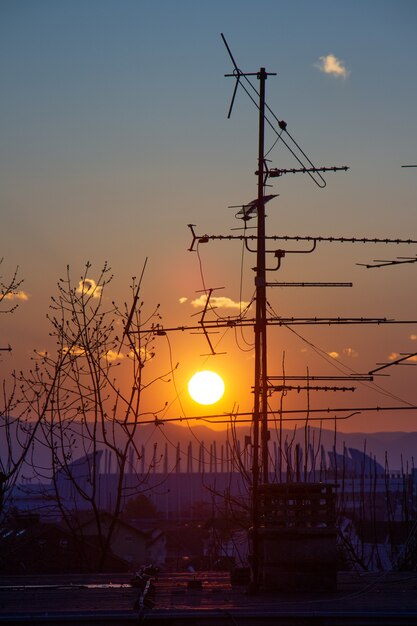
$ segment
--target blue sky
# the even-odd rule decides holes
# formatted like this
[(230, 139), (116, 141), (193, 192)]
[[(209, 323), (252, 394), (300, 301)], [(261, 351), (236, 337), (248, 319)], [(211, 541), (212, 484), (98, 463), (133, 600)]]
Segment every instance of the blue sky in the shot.
[[(37, 0), (0, 0), (1, 147), (0, 156), (1, 257), (5, 258), (3, 273), (19, 264), (28, 298), (3, 325), (1, 341), (12, 344), (15, 352), (2, 365), (21, 367), (33, 347), (42, 348), (47, 336), (45, 314), (57, 280), (69, 263), (77, 276), (87, 260), (98, 270), (107, 259), (115, 272), (114, 297), (124, 297), (130, 277), (139, 273), (145, 258), (149, 257), (144, 296), (149, 303), (160, 302), (167, 321), (185, 324), (194, 311), (190, 304), (201, 284), (197, 258), (186, 251), (190, 243), (187, 222), (196, 223), (200, 232), (227, 233), (236, 225), (229, 205), (247, 202), (256, 196), (257, 112), (242, 90), (238, 94), (231, 120), (226, 119), (234, 81), (223, 76), (233, 69), (219, 34), (223, 31), (242, 71), (256, 71), (262, 66), (278, 75), (267, 80), (267, 102), (317, 165), (349, 165), (349, 173), (328, 175), (326, 190), (317, 189), (305, 176), (280, 178), (272, 192), (281, 194), (268, 209), (270, 233), (281, 234), (368, 236), (417, 238), (417, 171), (400, 165), (417, 162), (417, 71), (417, 4), (412, 0), (284, 1), (230, 1)], [(307, 264), (303, 255), (293, 255), (283, 269), (281, 280), (353, 280), (356, 286), (346, 295), (280, 291), (271, 297), (282, 315), (334, 312), (412, 318), (417, 309), (414, 289), (417, 265), (367, 271), (354, 263), (417, 253), (415, 249), (322, 246)], [(317, 338), (327, 353), (352, 349), (346, 360), (361, 370), (400, 351), (415, 350), (414, 328), (402, 327), (351, 337), (350, 329)], [(204, 271), (209, 286), (223, 286), (225, 297), (239, 299), (240, 247), (216, 244), (204, 251)], [(177, 340), (178, 359), (184, 361), (184, 381), (192, 369), (201, 367), (201, 345), (194, 353), (187, 340), (187, 350)], [(417, 402), (414, 378), (409, 375), (386, 382), (410, 401)], [(279, 143), (270, 154), (272, 167), (294, 167), (294, 160)], [(324, 73), (322, 60), (333, 54), (346, 73)], [(245, 299), (250, 298), (253, 282), (250, 258), (246, 263)], [(228, 346), (229, 354), (219, 365), (225, 377), (234, 364), (233, 347)], [(288, 349), (300, 359), (306, 354), (289, 340)], [(287, 340), (277, 342), (277, 354), (281, 354)], [(268, 147), (275, 137), (267, 136)]]

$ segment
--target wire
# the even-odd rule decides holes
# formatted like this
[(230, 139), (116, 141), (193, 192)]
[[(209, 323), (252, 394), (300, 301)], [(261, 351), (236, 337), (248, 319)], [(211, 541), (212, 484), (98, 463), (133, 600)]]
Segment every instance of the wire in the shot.
[(264, 158), (266, 158), (272, 151), (275, 146), (281, 138), (281, 136), (283, 131), (280, 132), (277, 137), (268, 151), (265, 153)]
[[(324, 350), (305, 338), (291, 326), (283, 324), (284, 327), (298, 337), (302, 341), (311, 347), (318, 355), (329, 363), (338, 371), (344, 373), (347, 371), (354, 374), (360, 374), (358, 372), (346, 364), (345, 363), (341, 363), (329, 355)], [(382, 395), (398, 401), (410, 407), (414, 406), (412, 403), (383, 388), (375, 382), (369, 383), (363, 381), (359, 381), (362, 386), (374, 390)], [(268, 302), (270, 310), (275, 317), (277, 315)]]
[[(265, 114), (264, 117), (265, 120), (272, 130), (282, 142), (300, 165), (301, 167), (305, 168), (305, 164), (287, 142), (283, 139), (282, 134), (284, 130), (297, 149), (306, 160), (313, 170), (317, 169), (301, 147), (286, 129), (286, 123), (279, 120), (278, 118), (269, 106), (265, 102), (265, 107), (277, 122), (281, 130), (281, 133), (278, 132), (273, 124)], [(233, 96), (233, 100), (238, 86), (241, 86), (242, 88), (258, 110), (259, 110), (259, 104), (253, 97), (240, 79), (242, 77), (246, 81), (259, 99), (260, 95), (259, 92), (246, 75), (240, 71), (235, 62), (223, 35), (222, 36), (223, 40), (228, 50), (230, 56), (235, 67), (236, 72), (235, 76), (237, 81)], [(319, 180), (314, 177), (310, 171), (306, 170), (306, 172), (317, 186), (321, 188), (325, 187), (327, 183), (321, 174), (317, 171), (314, 172), (317, 176)], [(229, 110), (229, 117), (231, 112), (231, 107)]]
[[(204, 446), (204, 450), (216, 463), (221, 461), (221, 457), (214, 454), (206, 447), (205, 442), (198, 437), (193, 430), (190, 422), (190, 418), (187, 417), (186, 412), (182, 403), (181, 398), (182, 393), (178, 389), (175, 374), (176, 368), (173, 364), (171, 343), (167, 333), (165, 336), (167, 341), (169, 352), (170, 369), (172, 377), (172, 380), (175, 392), (175, 398), (165, 407), (164, 416), (177, 400), (178, 401), (181, 412), (184, 417), (180, 417), (178, 421), (185, 421), (185, 422), (190, 433), (197, 443)], [(215, 349), (220, 344), (229, 329), (227, 327), (226, 329), (215, 345)], [(164, 437), (172, 446), (176, 448), (176, 444), (168, 439), (165, 432), (163, 433)], [(207, 362), (211, 355), (209, 355), (204, 359), (203, 366)], [(200, 460), (194, 456), (191, 458), (195, 461)], [(164, 422), (164, 417), (162, 416), (160, 421)]]
[[(240, 269), (240, 277), (239, 300), (241, 305), (243, 298), (243, 289), (244, 267), (244, 259), (245, 255), (246, 245), (244, 240), (242, 240), (241, 262)], [(240, 347), (237, 338), (237, 332), (235, 332), (236, 344), (241, 351), (247, 352), (253, 349), (254, 345), (254, 342), (248, 342), (244, 336), (243, 327), (240, 327), (240, 333), (241, 337), (244, 342), (249, 348), (247, 349)], [(255, 291), (250, 301), (250, 305), (253, 303), (255, 295)], [(244, 224), (244, 232), (246, 231), (247, 227), (246, 221)], [(244, 316), (241, 308), (240, 313), (241, 318)]]

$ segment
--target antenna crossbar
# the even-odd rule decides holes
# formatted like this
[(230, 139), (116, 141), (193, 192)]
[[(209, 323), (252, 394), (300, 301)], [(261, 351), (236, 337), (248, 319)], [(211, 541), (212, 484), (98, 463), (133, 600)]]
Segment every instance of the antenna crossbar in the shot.
[(294, 391), (294, 390), (298, 392), (306, 390), (311, 391), (334, 391), (332, 392), (341, 391), (350, 391), (352, 392), (356, 390), (356, 387), (336, 386), (325, 386), (295, 385), (284, 385), (269, 385), (268, 390), (273, 392), (275, 391), (279, 392), (286, 391)]
[(361, 375), (339, 376), (325, 376), (319, 375), (305, 376), (307, 375), (299, 376), (286, 376), (278, 375), (276, 376), (268, 376), (268, 381), (272, 380), (293, 381), (355, 381), (372, 381), (373, 377), (369, 375)]
[(374, 369), (369, 372), (370, 375), (383, 369), (385, 369), (394, 365), (401, 364), (412, 365), (416, 365), (416, 363), (402, 363), (406, 361), (408, 361), (407, 360), (417, 356), (417, 353), (407, 353), (406, 355), (402, 356), (399, 358), (388, 363), (386, 363), (377, 368)]
[(361, 318), (337, 317), (334, 318), (330, 317), (295, 318), (272, 318), (268, 319), (268, 323), (272, 325), (295, 325), (324, 324), (324, 325), (351, 324), (416, 324), (417, 320), (397, 320), (385, 318), (369, 318), (359, 317)]
[(265, 284), (269, 287), (352, 287), (354, 283), (350, 282), (268, 282)]
[(286, 169), (270, 168), (268, 171), (268, 177), (273, 178), (279, 177), (286, 174), (306, 173), (315, 172), (327, 172), (346, 171), (350, 169), (348, 166), (322, 166), (324, 167), (300, 168), (292, 168)]
[[(274, 241), (292, 241), (301, 242), (305, 241), (318, 243), (322, 242), (333, 243), (345, 243), (384, 244), (417, 244), (417, 239), (388, 238), (368, 237), (325, 236), (297, 235), (265, 235), (265, 240)], [(211, 235), (205, 234), (201, 236), (196, 234), (194, 229), (194, 225), (189, 224), (193, 237), (193, 241), (188, 251), (195, 251), (194, 247), (195, 243), (207, 243), (212, 240), (223, 240), (230, 241), (235, 240), (248, 242), (257, 240), (257, 235), (239, 234), (241, 235)]]
[(375, 268), (385, 267), (394, 265), (405, 264), (412, 264), (417, 262), (417, 256), (415, 257), (397, 257), (397, 259), (389, 260), (375, 260), (371, 263), (357, 263), (357, 265), (365, 267), (368, 269)]
[[(342, 419), (346, 419), (350, 417), (354, 414), (366, 412), (413, 411), (417, 411), (417, 405), (411, 405), (407, 406), (383, 406), (336, 408), (329, 407), (316, 409), (309, 409), (309, 421), (321, 421)], [(202, 416), (190, 416), (186, 417), (182, 416), (161, 419), (155, 417), (149, 420), (141, 420), (135, 423), (139, 425), (167, 423), (173, 421), (201, 421), (223, 423), (243, 423), (252, 421), (253, 412), (242, 412), (238, 411)], [(289, 421), (296, 421), (300, 419), (299, 417), (281, 417), (287, 415), (301, 415), (305, 416), (305, 409), (290, 409), (286, 410), (267, 411), (268, 420), (274, 422), (279, 419), (284, 422)], [(337, 413), (347, 413), (346, 417), (337, 417)], [(322, 414), (317, 417), (313, 416), (316, 414)], [(124, 422), (129, 425), (132, 422)]]
[[(417, 324), (417, 320), (399, 320), (384, 318), (361, 318), (326, 317), (320, 318), (316, 317), (308, 318), (280, 318), (272, 317), (265, 320), (267, 325), (289, 326), (300, 325), (345, 325), (374, 324), (378, 325), (387, 324)], [(164, 336), (167, 332), (180, 331), (184, 332), (201, 331), (207, 331), (222, 328), (229, 328), (254, 326), (256, 322), (255, 318), (222, 318), (210, 321), (206, 321), (202, 324), (198, 325), (185, 325), (173, 327), (168, 327), (158, 324), (146, 329), (139, 329), (134, 331), (130, 331), (130, 334), (135, 335), (147, 334), (151, 333), (157, 336)]]

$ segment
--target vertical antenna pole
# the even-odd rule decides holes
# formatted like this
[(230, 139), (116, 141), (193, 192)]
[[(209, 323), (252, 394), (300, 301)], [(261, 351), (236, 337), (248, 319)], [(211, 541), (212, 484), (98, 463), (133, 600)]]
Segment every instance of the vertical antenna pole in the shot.
[(268, 418), (267, 395), (267, 334), (266, 311), (266, 263), (265, 240), (266, 231), (265, 227), (264, 174), (265, 167), (264, 150), (265, 106), (265, 83), (267, 76), (265, 68), (261, 68), (259, 77), (260, 85), (259, 143), (258, 202), (259, 209), (257, 238), (258, 242), (257, 255), (257, 281), (259, 285), (257, 293), (257, 301), (260, 300), (260, 305), (258, 310), (259, 316), (257, 322), (260, 326), (261, 344), (260, 403), (261, 441), (261, 455), (262, 461), (263, 483), (268, 483)]
[(266, 314), (266, 281), (265, 258), (265, 212), (264, 189), (264, 140), (265, 118), (265, 83), (267, 76), (265, 68), (261, 68), (257, 76), (260, 81), (259, 126), (258, 175), (257, 228), (257, 259), (255, 283), (256, 289), (255, 355), (253, 431), (253, 467), (252, 508), (253, 550), (253, 576), (255, 585), (258, 585), (259, 569), (259, 503), (258, 490), (261, 473), (263, 482), (268, 482), (267, 425), (267, 393)]

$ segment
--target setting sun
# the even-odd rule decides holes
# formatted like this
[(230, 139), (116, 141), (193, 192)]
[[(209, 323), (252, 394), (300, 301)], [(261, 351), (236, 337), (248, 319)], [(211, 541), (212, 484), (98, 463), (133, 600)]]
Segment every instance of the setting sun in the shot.
[(192, 399), (199, 404), (208, 405), (216, 403), (223, 395), (225, 387), (222, 378), (217, 373), (207, 370), (201, 371), (193, 375), (188, 384), (188, 390)]

